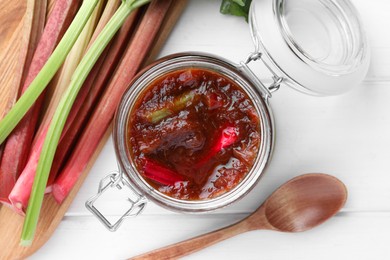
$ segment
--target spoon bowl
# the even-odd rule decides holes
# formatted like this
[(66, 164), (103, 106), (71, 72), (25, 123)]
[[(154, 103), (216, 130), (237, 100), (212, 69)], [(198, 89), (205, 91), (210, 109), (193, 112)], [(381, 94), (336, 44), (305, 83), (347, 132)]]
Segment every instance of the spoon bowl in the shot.
[(336, 178), (332, 176), (324, 174), (305, 174), (297, 177), (284, 184), (271, 195), (264, 204), (265, 210), (265, 216), (270, 225), (279, 231), (288, 232), (299, 232), (308, 230), (322, 223), (337, 213), (343, 206), (347, 198), (347, 190), (344, 184)]
[(305, 174), (294, 178), (284, 184), (271, 194), (267, 200), (251, 215), (237, 223), (227, 227), (169, 246), (132, 258), (133, 259), (175, 259), (186, 255), (236, 235), (243, 233), (247, 231), (265, 229), (286, 232), (298, 232), (305, 231), (319, 225), (336, 214), (342, 208), (346, 201), (347, 197), (347, 190), (344, 184), (339, 180), (331, 175), (323, 174)]

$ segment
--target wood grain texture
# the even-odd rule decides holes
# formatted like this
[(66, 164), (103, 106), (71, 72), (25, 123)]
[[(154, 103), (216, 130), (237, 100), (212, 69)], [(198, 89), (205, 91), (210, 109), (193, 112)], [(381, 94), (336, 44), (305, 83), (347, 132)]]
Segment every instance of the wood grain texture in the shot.
[(33, 58), (36, 49), (43, 32), (46, 20), (47, 0), (35, 0), (30, 3), (28, 0), (28, 8), (32, 3), (33, 7), (27, 9), (24, 20), (24, 30), (29, 30), (24, 32), (22, 40), (23, 44), (27, 44), (27, 51), (26, 56), (24, 60), (24, 66), (22, 72), (22, 76), (20, 81), (20, 85), (19, 96), (21, 91), (22, 85), (25, 82), (28, 75), (29, 68)]
[[(23, 93), (25, 84), (29, 75), (29, 69), (36, 49), (44, 29), (46, 8), (47, 1), (45, 0), (28, 1), (25, 17), (24, 15), (22, 34), (20, 41), (20, 48), (17, 61), (19, 64), (15, 65), (15, 69), (8, 72), (12, 74), (6, 73), (3, 78), (4, 88), (16, 90), (10, 94)], [(7, 149), (7, 145), (3, 143), (4, 155), (1, 159), (0, 174), (0, 200), (4, 203), (9, 203), (8, 196), (26, 162), (29, 151), (20, 146), (20, 142), (16, 142), (17, 146), (13, 146), (13, 149)], [(14, 131), (10, 136), (18, 136)], [(30, 143), (27, 140), (25, 144)]]
[(0, 24), (2, 25), (0, 28), (0, 60), (2, 61), (0, 64), (0, 118), (2, 118), (15, 101), (17, 97), (21, 79), (24, 65), (24, 59), (26, 58), (28, 46), (23, 42), (23, 38), (28, 34), (28, 28), (25, 28), (24, 24), (28, 25), (28, 20), (32, 21), (31, 12), (31, 8), (35, 8), (33, 4), (31, 7), (31, 2), (23, 1), (2, 1), (0, 4)]
[[(0, 48), (2, 55), (5, 49), (9, 44), (9, 39), (11, 39), (14, 34), (18, 34), (20, 29), (19, 27), (23, 22), (23, 18), (25, 14), (27, 6), (27, 1), (0, 1), (0, 20), (1, 24), (0, 29), (0, 36), (2, 40), (0, 42)], [(14, 15), (10, 16), (7, 14), (11, 13)]]
[(47, 4), (46, 17), (48, 18), (50, 15), (52, 11), (56, 1), (58, 0), (48, 0)]
[(46, 0), (28, 0), (26, 1), (3, 1), (0, 5), (0, 39), (0, 68), (0, 101), (0, 118), (2, 118), (15, 101), (19, 93), (19, 89), (27, 74), (26, 74), (37, 44), (42, 33), (45, 20)]
[[(27, 248), (21, 247), (19, 245), (21, 231), (23, 223), (23, 218), (6, 207), (0, 207), (0, 234), (3, 234), (0, 238), (0, 259), (23, 259), (31, 255), (43, 245), (44, 245), (54, 232), (76, 195), (100, 151), (107, 140), (111, 133), (111, 125), (103, 137), (94, 153), (93, 157), (89, 162), (87, 168), (82, 175), (66, 200), (60, 205), (58, 205), (50, 194), (45, 197), (35, 239), (31, 247)], [(158, 44), (153, 44), (151, 51), (153, 53), (158, 53), (165, 39), (174, 26), (174, 22), (178, 17), (179, 13), (175, 11), (174, 13), (175, 17), (173, 20), (169, 15), (164, 19), (170, 22), (164, 22), (158, 34)], [(180, 4), (180, 10), (183, 10), (184, 5)], [(7, 222), (7, 225), (2, 224)], [(2, 101), (1, 96), (0, 101)]]
[[(10, 203), (8, 199), (11, 191), (25, 166), (31, 148), (32, 140), (36, 131), (38, 118), (39, 118), (44, 97), (44, 92), (36, 101), (32, 107), (27, 111), (23, 118), (8, 137), (4, 146), (4, 152), (1, 163), (0, 172), (0, 200), (6, 203)], [(32, 57), (30, 66), (24, 70), (26, 75), (19, 92), (21, 93), (25, 92), (31, 83), (48, 59), (57, 43), (61, 37), (61, 33), (65, 27), (69, 24), (78, 6), (78, 0), (59, 0), (54, 8), (54, 14), (49, 18), (43, 31), (35, 49), (38, 48)], [(40, 0), (39, 10), (34, 12), (40, 19), (36, 22), (42, 30), (44, 20), (45, 22), (46, 6), (46, 2)], [(36, 40), (31, 38), (30, 44)]]

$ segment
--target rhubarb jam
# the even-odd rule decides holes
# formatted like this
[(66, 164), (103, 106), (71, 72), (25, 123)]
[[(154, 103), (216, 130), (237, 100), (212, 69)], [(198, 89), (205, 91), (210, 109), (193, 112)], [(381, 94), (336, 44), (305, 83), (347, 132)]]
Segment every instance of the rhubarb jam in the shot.
[(130, 114), (128, 122), (128, 145), (132, 159), (139, 173), (152, 186), (159, 191), (171, 197), (183, 200), (201, 200), (210, 199), (230, 191), (244, 178), (254, 164), (260, 145), (260, 125), (259, 118), (254, 105), (247, 95), (235, 82), (223, 75), (213, 71), (201, 68), (192, 68), (171, 72), (158, 78), (141, 93)]

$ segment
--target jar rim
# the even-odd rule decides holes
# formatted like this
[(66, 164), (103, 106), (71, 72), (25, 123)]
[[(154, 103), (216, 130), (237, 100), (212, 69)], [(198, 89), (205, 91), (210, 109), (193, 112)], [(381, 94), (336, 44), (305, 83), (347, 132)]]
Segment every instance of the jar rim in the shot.
[[(238, 200), (248, 193), (255, 185), (259, 181), (270, 158), (272, 153), (274, 140), (274, 132), (272, 115), (267, 101), (262, 96), (262, 94), (238, 67), (234, 64), (213, 55), (201, 53), (181, 53), (165, 57), (155, 62), (140, 72), (130, 84), (123, 96), (118, 107), (115, 119), (113, 134), (115, 150), (120, 171), (122, 171), (137, 191), (144, 195), (149, 199), (159, 205), (174, 211), (195, 213), (200, 212), (205, 212), (222, 208)], [(199, 200), (182, 200), (174, 198), (160, 192), (147, 183), (139, 173), (129, 153), (128, 145), (126, 140), (128, 119), (132, 108), (135, 102), (144, 89), (158, 77), (169, 72), (189, 67), (209, 69), (228, 77), (235, 82), (246, 92), (253, 103), (256, 109), (260, 119), (261, 142), (256, 160), (250, 171), (246, 175), (234, 188), (221, 195), (211, 199)]]

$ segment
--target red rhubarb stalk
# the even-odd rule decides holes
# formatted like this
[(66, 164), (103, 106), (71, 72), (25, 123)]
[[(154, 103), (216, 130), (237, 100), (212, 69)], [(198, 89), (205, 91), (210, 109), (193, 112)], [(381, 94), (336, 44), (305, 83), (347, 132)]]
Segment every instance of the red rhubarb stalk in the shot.
[(172, 1), (152, 1), (145, 14), (139, 26), (116, 71), (100, 101), (90, 119), (68, 161), (53, 186), (53, 194), (57, 202), (61, 203), (67, 196), (85, 169), (94, 152), (98, 146), (101, 139), (108, 128), (113, 118), (117, 106), (121, 97), (130, 83), (132, 79), (140, 68), (148, 52), (151, 47)]
[[(24, 211), (27, 207), (28, 202), (32, 188), (33, 182), (41, 153), (51, 119), (49, 119), (50, 110), (45, 115), (46, 119), (41, 124), (41, 129), (38, 133), (31, 152), (26, 166), (17, 181), (9, 196), (9, 199), (17, 212)], [(100, 2), (95, 9), (68, 55), (61, 72), (59, 79), (56, 83), (55, 90), (56, 95), (52, 97), (50, 106), (53, 105), (64, 90), (68, 85), (68, 74), (70, 76), (73, 72), (75, 67), (81, 58), (92, 36), (92, 33), (97, 23), (97, 17), (99, 16), (103, 2)]]
[(147, 178), (157, 182), (164, 185), (173, 185), (177, 182), (179, 181), (183, 181), (184, 179), (183, 177), (174, 171), (161, 164), (156, 161), (147, 158), (143, 160), (143, 175)]
[(37, 132), (36, 136), (40, 136), (43, 128), (44, 130), (48, 124), (50, 125), (54, 114), (62, 98), (65, 94), (70, 84), (72, 76), (83, 57), (90, 41), (98, 20), (98, 18), (101, 12), (104, 1), (99, 1), (93, 11), (68, 54), (60, 70), (52, 80), (47, 88), (46, 93), (44, 107), (44, 113), (40, 123), (40, 127)]
[[(52, 184), (69, 151), (81, 129), (81, 127), (86, 120), (89, 110), (93, 108), (96, 100), (99, 96), (98, 88), (102, 89), (113, 69), (119, 60), (119, 57), (123, 51), (126, 44), (127, 36), (134, 27), (135, 23), (135, 16), (131, 15), (121, 29), (118, 35), (114, 40), (108, 52), (103, 53), (86, 80), (74, 104), (67, 120), (66, 125), (62, 134), (60, 143), (56, 153), (47, 187), (46, 192), (51, 192)], [(19, 213), (23, 213), (27, 206), (31, 191), (34, 178), (40, 155), (48, 128), (49, 123), (47, 123), (38, 134), (27, 164), (10, 195), (10, 199), (14, 206), (15, 210)], [(107, 13), (107, 6), (92, 37), (90, 45), (115, 11), (117, 4), (111, 1), (111, 5), (116, 4)], [(106, 54), (110, 55), (105, 59)]]
[[(29, 160), (23, 172), (16, 182), (14, 187), (9, 195), (9, 199), (13, 206), (13, 209), (18, 213), (22, 215), (27, 207), (28, 201), (30, 197), (31, 190), (33, 183), (35, 174), (35, 170), (37, 166), (42, 148), (44, 143), (44, 139), (37, 141), (34, 145), (34, 151), (40, 151), (38, 152), (34, 152), (30, 154)], [(46, 133), (48, 129), (48, 125), (44, 131)], [(34, 171), (30, 171), (31, 168)], [(28, 174), (25, 173), (28, 172)]]
[[(63, 65), (61, 72), (56, 74), (56, 77), (52, 80), (50, 88), (51, 88), (53, 93), (48, 94), (46, 98), (51, 103), (47, 104), (47, 109), (42, 120), (41, 125), (36, 134), (37, 138), (45, 138), (41, 136), (47, 136), (41, 132), (51, 123), (51, 119), (61, 99), (69, 85), (69, 83), (74, 72), (83, 55), (85, 54), (109, 20), (119, 5), (119, 1), (112, 0), (108, 1), (100, 18), (98, 18), (104, 3), (102, 1), (97, 6), (99, 10), (95, 10), (92, 18), (87, 22), (86, 27), (90, 26), (90, 30), (85, 30), (80, 34), (79, 39), (85, 37), (80, 43), (76, 42)], [(79, 96), (85, 96), (96, 75), (96, 71), (98, 71), (105, 57), (106, 51), (104, 51), (88, 76), (80, 91)], [(73, 111), (77, 111), (83, 101), (83, 98), (79, 98), (72, 107)], [(72, 121), (75, 116), (75, 112), (69, 114), (68, 121)], [(68, 72), (64, 72), (65, 67), (67, 67)], [(71, 57), (73, 51), (74, 57)], [(73, 107), (77, 107), (77, 109), (73, 109)], [(50, 94), (53, 96), (50, 98)]]
[[(17, 179), (24, 167), (29, 153), (36, 126), (43, 101), (43, 93), (35, 104), (27, 113), (8, 138), (4, 149), (2, 161), (0, 169), (0, 174), (7, 173), (8, 184), (6, 189), (1, 189), (0, 194), (0, 198), (9, 203), (9, 195), (14, 186)], [(53, 8), (52, 13), (48, 20), (32, 60), (22, 91), (24, 92), (41, 69), (48, 59), (65, 30), (63, 29), (68, 26), (73, 18), (81, 1), (79, 0), (58, 0)], [(0, 176), (0, 183), (7, 183), (4, 179), (3, 181)]]
[[(0, 169), (0, 182), (3, 186), (0, 190), (0, 200), (7, 203), (9, 202), (8, 197), (17, 179), (26, 163), (27, 158), (29, 153), (41, 106), (43, 99), (43, 94), (33, 106), (8, 138), (4, 148)], [(49, 57), (61, 36), (61, 32), (65, 26), (68, 26), (75, 13), (80, 1), (70, 0), (58, 0), (53, 12), (48, 21), (40, 39), (30, 65), (21, 91), (24, 92), (41, 69)], [(36, 22), (38, 26), (42, 26), (44, 19), (42, 17)], [(45, 17), (45, 12), (41, 9), (39, 15)], [(41, 8), (47, 7), (41, 3)], [(37, 38), (35, 35), (33, 40)]]
[(218, 135), (215, 141), (215, 142), (208, 152), (199, 160), (197, 164), (197, 168), (201, 167), (217, 154), (224, 149), (230, 146), (236, 142), (238, 138), (238, 129), (235, 127), (229, 126), (225, 128), (218, 134)]

